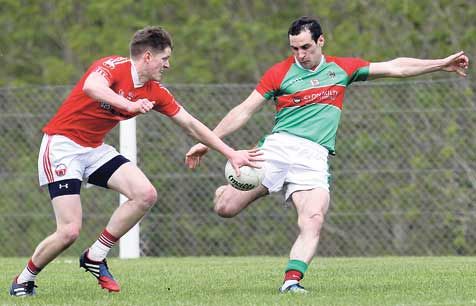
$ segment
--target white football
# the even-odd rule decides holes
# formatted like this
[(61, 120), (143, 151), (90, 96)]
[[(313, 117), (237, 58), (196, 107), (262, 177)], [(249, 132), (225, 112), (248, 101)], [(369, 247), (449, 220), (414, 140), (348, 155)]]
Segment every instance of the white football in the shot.
[(253, 168), (248, 166), (244, 166), (240, 167), (240, 177), (237, 176), (234, 169), (228, 160), (225, 167), (225, 176), (229, 184), (235, 188), (239, 190), (246, 191), (251, 190), (255, 188), (260, 185), (264, 177), (264, 167), (258, 168)]

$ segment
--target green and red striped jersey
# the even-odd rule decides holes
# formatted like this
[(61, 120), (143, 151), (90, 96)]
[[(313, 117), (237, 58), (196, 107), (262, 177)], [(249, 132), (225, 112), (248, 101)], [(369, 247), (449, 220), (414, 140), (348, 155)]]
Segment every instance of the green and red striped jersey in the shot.
[(323, 55), (320, 64), (313, 70), (303, 68), (292, 56), (272, 66), (263, 76), (256, 89), (264, 98), (274, 100), (276, 107), (275, 124), (271, 133), (285, 132), (308, 139), (321, 145), (328, 149), (331, 154), (335, 154), (335, 143), (337, 130), (340, 120), (344, 97), (346, 87), (355, 81), (365, 81), (369, 73), (369, 62), (359, 58), (346, 58)]

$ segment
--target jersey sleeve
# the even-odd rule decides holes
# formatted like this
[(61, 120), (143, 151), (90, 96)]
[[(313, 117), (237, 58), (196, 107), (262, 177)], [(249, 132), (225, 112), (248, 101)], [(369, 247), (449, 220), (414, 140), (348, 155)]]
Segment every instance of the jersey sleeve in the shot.
[(130, 60), (124, 57), (118, 56), (110, 56), (112, 57), (107, 57), (99, 60), (94, 63), (93, 64), (90, 70), (92, 72), (96, 72), (102, 75), (108, 81), (109, 85), (111, 85), (120, 79), (123, 74), (123, 70), (125, 66), (120, 64)]
[(266, 99), (270, 99), (275, 96), (279, 95), (281, 86), (281, 83), (293, 62), (293, 57), (291, 56), (283, 61), (276, 64), (267, 70), (256, 87), (256, 90)]
[(345, 70), (348, 76), (348, 84), (358, 81), (366, 81), (368, 77), (369, 73), (369, 68), (370, 62), (367, 61), (360, 58), (341, 58), (335, 57), (329, 59), (337, 64), (344, 70)]
[(153, 109), (169, 117), (173, 116), (178, 113), (181, 107), (169, 90), (161, 84), (155, 83), (154, 88), (154, 92), (155, 104)]
[(279, 90), (279, 84), (277, 84), (275, 71), (272, 66), (268, 71), (267, 70), (256, 87), (256, 89), (265, 99), (269, 99), (276, 95), (278, 95), (277, 94)]

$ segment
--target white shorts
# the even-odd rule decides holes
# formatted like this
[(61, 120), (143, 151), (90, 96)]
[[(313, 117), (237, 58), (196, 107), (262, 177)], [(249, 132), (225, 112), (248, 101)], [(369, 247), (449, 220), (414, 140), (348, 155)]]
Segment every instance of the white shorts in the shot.
[(260, 148), (262, 150), (265, 161), (265, 176), (262, 183), (271, 192), (278, 192), (283, 189), (286, 201), (292, 193), (296, 191), (318, 188), (329, 190), (328, 150), (322, 146), (309, 140), (286, 133), (275, 133), (266, 137), (264, 142)]
[(67, 137), (60, 135), (50, 135), (44, 134), (41, 145), (38, 160), (38, 170), (40, 186), (48, 184), (56, 181), (60, 181), (70, 179), (78, 179), (82, 181), (86, 179), (100, 167), (116, 156), (120, 155), (115, 148), (107, 144), (103, 144), (96, 148), (88, 147), (84, 147), (76, 143)]

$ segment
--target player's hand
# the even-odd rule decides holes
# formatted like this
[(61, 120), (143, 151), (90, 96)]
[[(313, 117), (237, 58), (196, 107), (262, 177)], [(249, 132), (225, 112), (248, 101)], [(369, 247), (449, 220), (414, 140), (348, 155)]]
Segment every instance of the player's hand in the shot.
[(139, 99), (134, 102), (130, 103), (128, 103), (128, 109), (127, 111), (131, 113), (146, 113), (150, 111), (154, 106), (155, 102), (147, 99)]
[(469, 64), (469, 59), (465, 54), (463, 50), (459, 52), (449, 56), (444, 59), (445, 63), (441, 69), (448, 72), (455, 72), (459, 75), (463, 77), (467, 75), (466, 72), (468, 68)]
[(237, 175), (240, 176), (240, 166), (249, 166), (255, 168), (261, 168), (260, 162), (264, 161), (263, 152), (258, 148), (254, 148), (249, 150), (242, 150), (234, 151), (233, 155), (228, 158)]
[(191, 169), (194, 169), (200, 165), (200, 163), (201, 157), (207, 153), (209, 149), (208, 147), (200, 143), (199, 143), (195, 145), (186, 153), (185, 160), (186, 165)]

